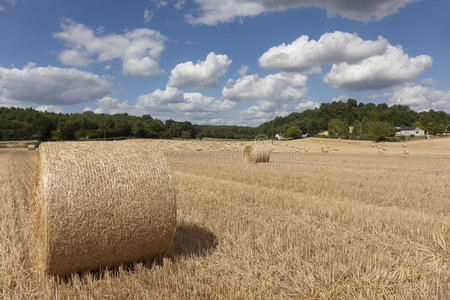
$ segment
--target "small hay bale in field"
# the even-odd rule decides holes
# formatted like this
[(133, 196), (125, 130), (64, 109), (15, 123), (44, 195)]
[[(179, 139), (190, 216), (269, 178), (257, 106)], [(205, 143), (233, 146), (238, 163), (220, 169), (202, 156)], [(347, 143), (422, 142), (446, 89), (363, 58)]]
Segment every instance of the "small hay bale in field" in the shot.
[(204, 150), (201, 148), (197, 148), (196, 151), (200, 152), (200, 151)]
[(267, 147), (263, 146), (257, 146), (249, 145), (245, 147), (243, 151), (244, 157), (245, 160), (250, 163), (260, 163), (269, 162), (270, 158), (271, 151), (272, 150)]
[(27, 149), (30, 150), (35, 150), (36, 148), (37, 147), (33, 144), (31, 144), (27, 146)]
[(39, 243), (39, 265), (47, 274), (59, 275), (111, 266), (161, 254), (170, 248), (176, 231), (176, 211), (175, 190), (171, 175), (163, 155), (142, 144), (124, 141), (123, 142), (47, 143), (42, 144), (39, 151), (39, 167), (34, 206), (37, 213), (37, 232)]
[(409, 155), (409, 151), (405, 150), (404, 149), (403, 154), (408, 155)]
[(404, 142), (402, 145), (403, 148), (407, 148), (407, 146)]

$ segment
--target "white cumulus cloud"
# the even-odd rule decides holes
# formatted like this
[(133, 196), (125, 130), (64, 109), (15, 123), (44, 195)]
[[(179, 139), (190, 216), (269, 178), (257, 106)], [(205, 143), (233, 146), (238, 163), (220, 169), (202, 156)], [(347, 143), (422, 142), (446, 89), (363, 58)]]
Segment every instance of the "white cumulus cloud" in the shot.
[(0, 91), (3, 97), (20, 102), (51, 105), (63, 105), (94, 101), (99, 99), (110, 93), (111, 89), (110, 84), (105, 78), (92, 73), (84, 72), (73, 68), (43, 67), (35, 67), (34, 64), (29, 64), (22, 69), (13, 68), (9, 69), (0, 67)]
[(265, 77), (259, 77), (257, 74), (244, 76), (236, 80), (231, 78), (224, 87), (222, 91), (222, 94), (224, 98), (236, 101), (258, 101), (283, 102), (301, 99), (307, 92), (306, 83), (308, 77), (302, 74), (288, 73), (278, 73), (268, 75)]
[(361, 21), (379, 20), (388, 15), (395, 13), (408, 4), (418, 0), (379, 0), (373, 1), (351, 0), (230, 0), (226, 1), (220, 0), (193, 0), (198, 4), (198, 8), (200, 12), (198, 15), (187, 15), (187, 21), (191, 23), (198, 24), (215, 25), (222, 22), (226, 22), (245, 17), (256, 16), (267, 12), (280, 11), (286, 10), (291, 8), (312, 7), (317, 7), (326, 9), (329, 16), (339, 15), (346, 18)]
[(37, 111), (46, 112), (60, 113), (64, 113), (64, 109), (62, 107), (51, 105), (42, 105), (42, 106), (35, 107)]
[(433, 87), (428, 87), (418, 84), (420, 85), (415, 85), (405, 86), (395, 90), (390, 98), (389, 103), (392, 105), (398, 104), (399, 105), (406, 105), (417, 111), (429, 110), (430, 109), (438, 110), (442, 110), (450, 112), (450, 91), (445, 91), (439, 90)]
[(226, 73), (232, 61), (227, 55), (218, 55), (213, 52), (209, 53), (204, 61), (198, 61), (195, 65), (191, 60), (177, 65), (171, 70), (168, 85), (173, 87), (182, 88), (205, 89), (217, 87), (219, 77)]
[(226, 99), (222, 100), (217, 99), (195, 92), (184, 92), (180, 89), (167, 86), (165, 90), (158, 89), (148, 94), (140, 96), (138, 99), (137, 107), (142, 110), (146, 111), (168, 112), (223, 112), (231, 109), (237, 104), (234, 102)]
[(86, 107), (83, 111), (92, 111), (96, 113), (108, 113), (112, 114), (121, 113), (128, 113), (134, 115), (148, 114), (166, 119), (179, 117), (186, 118), (204, 117), (209, 119), (218, 114), (229, 111), (235, 107), (237, 103), (226, 99), (218, 99), (196, 92), (185, 92), (179, 89), (167, 86), (164, 90), (158, 89), (150, 93), (139, 96), (136, 103), (130, 103), (127, 101), (121, 102), (115, 98), (107, 96), (99, 100), (96, 108)]
[(152, 20), (153, 16), (153, 15), (149, 9), (145, 9), (144, 12), (144, 23), (148, 23)]
[(303, 111), (305, 110), (318, 108), (320, 105), (321, 104), (315, 101), (309, 100), (308, 101), (302, 102), (299, 103), (296, 107), (296, 111)]
[(346, 62), (333, 65), (329, 73), (324, 76), (324, 81), (329, 84), (335, 87), (356, 91), (384, 89), (402, 84), (412, 79), (429, 70), (432, 66), (432, 57), (425, 55), (420, 55), (416, 57), (409, 57), (400, 46), (395, 46), (389, 45), (384, 53), (380, 55), (374, 55), (354, 64), (350, 64)]
[(110, 61), (116, 59), (121, 59), (123, 64), (123, 73), (135, 76), (145, 76), (158, 75), (162, 73), (158, 66), (158, 60), (160, 55), (164, 48), (164, 43), (167, 39), (157, 31), (145, 28), (141, 28), (135, 29), (124, 34), (116, 34), (98, 35), (98, 33), (82, 24), (69, 20), (65, 20), (61, 25), (63, 31), (54, 34), (54, 37), (65, 41), (68, 49), (62, 51), (59, 55), (59, 60), (64, 64), (74, 66), (85, 66), (89, 64), (93, 58), (100, 62)]
[(277, 70), (288, 71), (307, 71), (318, 65), (345, 62), (352, 63), (371, 56), (383, 54), (388, 44), (387, 40), (380, 36), (374, 41), (361, 39), (357, 34), (348, 33), (338, 31), (331, 33), (326, 33), (321, 36), (319, 40), (310, 40), (308, 35), (303, 35), (290, 44), (283, 44), (271, 48), (259, 58), (259, 63), (261, 67)]

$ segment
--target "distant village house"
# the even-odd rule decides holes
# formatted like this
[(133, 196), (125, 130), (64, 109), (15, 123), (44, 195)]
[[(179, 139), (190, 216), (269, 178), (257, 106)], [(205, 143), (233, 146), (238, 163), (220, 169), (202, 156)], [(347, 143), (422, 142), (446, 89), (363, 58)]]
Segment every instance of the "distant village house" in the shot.
[(276, 134), (275, 137), (277, 140), (288, 140), (281, 134)]
[(397, 130), (400, 130), (396, 132), (395, 136), (399, 137), (402, 136), (425, 136), (426, 134), (424, 130), (418, 127), (396, 127)]

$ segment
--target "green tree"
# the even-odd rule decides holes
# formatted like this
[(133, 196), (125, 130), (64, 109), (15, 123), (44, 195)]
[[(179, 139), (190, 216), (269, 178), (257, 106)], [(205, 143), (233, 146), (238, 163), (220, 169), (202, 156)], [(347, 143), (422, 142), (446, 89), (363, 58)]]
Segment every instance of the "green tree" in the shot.
[(353, 136), (358, 137), (362, 136), (363, 132), (363, 125), (361, 121), (359, 120), (355, 120), (353, 127), (352, 134)]
[(348, 127), (348, 123), (342, 120), (338, 119), (330, 119), (328, 123), (328, 131), (330, 135), (347, 135), (349, 131)]
[(285, 137), (288, 138), (297, 138), (301, 137), (302, 133), (302, 131), (297, 127), (289, 127), (285, 132)]
[(394, 133), (393, 132), (389, 124), (389, 123), (381, 121), (369, 121), (368, 124), (368, 135), (369, 137), (378, 139), (384, 137), (390, 136)]
[(47, 141), (51, 139), (52, 135), (52, 133), (53, 125), (51, 121), (47, 116), (43, 115), (38, 118), (37, 122), (38, 136), (39, 141)]

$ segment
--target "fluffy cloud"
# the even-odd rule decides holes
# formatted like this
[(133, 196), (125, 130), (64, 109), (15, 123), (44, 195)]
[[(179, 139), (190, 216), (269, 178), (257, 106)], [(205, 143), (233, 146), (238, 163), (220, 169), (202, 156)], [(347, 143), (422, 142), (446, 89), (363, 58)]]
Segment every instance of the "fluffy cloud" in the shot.
[(45, 105), (36, 107), (37, 112), (38, 111), (45, 112), (64, 113), (64, 109), (62, 107), (51, 105)]
[(139, 96), (137, 103), (130, 103), (127, 101), (121, 102), (115, 98), (107, 96), (99, 100), (96, 108), (86, 107), (83, 111), (92, 111), (96, 113), (108, 113), (112, 114), (121, 113), (128, 113), (134, 115), (150, 114), (161, 118), (165, 118), (179, 116), (192, 118), (201, 116), (209, 119), (216, 114), (228, 111), (232, 109), (236, 106), (235, 102), (228, 100), (221, 100), (198, 93), (187, 92), (171, 87), (166, 87), (165, 90), (158, 89), (148, 94)]
[(0, 107), (16, 107), (25, 108), (26, 106), (26, 104), (10, 99), (2, 97), (0, 97)]
[(273, 119), (277, 116), (286, 116), (290, 113), (294, 111), (303, 111), (309, 109), (313, 109), (320, 106), (319, 103), (311, 100), (305, 101), (293, 101), (289, 103), (281, 104), (274, 102), (263, 100), (264, 101), (259, 101), (254, 105), (251, 106), (247, 109), (241, 112), (241, 123), (252, 125), (258, 125), (264, 122), (269, 121)]
[(217, 55), (213, 52), (210, 52), (204, 61), (199, 61), (195, 64), (191, 61), (177, 64), (173, 70), (172, 68), (168, 84), (170, 87), (184, 88), (205, 89), (217, 87), (219, 77), (226, 73), (232, 61), (227, 55)]
[(0, 67), (0, 91), (4, 97), (14, 101), (41, 104), (54, 105), (60, 105), (73, 104), (97, 100), (108, 94), (111, 90), (109, 82), (104, 78), (94, 74), (77, 70), (72, 68), (42, 67), (35, 67), (34, 64), (29, 64), (22, 69), (13, 68), (9, 69)]
[(146, 23), (146, 24), (150, 22), (152, 20), (153, 16), (153, 15), (149, 9), (145, 9), (144, 12), (144, 23)]
[(233, 101), (246, 102), (252, 103), (250, 107), (241, 112), (241, 117), (240, 122), (244, 124), (256, 125), (274, 118), (275, 116), (286, 115), (293, 111), (303, 110), (315, 107), (318, 103), (311, 101), (304, 101), (303, 99), (307, 93), (306, 83), (307, 81), (307, 76), (297, 73), (278, 73), (269, 75), (260, 78), (257, 74), (244, 76), (238, 79), (230, 79), (222, 91), (222, 96), (226, 99)]
[(309, 101), (301, 102), (296, 106), (296, 111), (303, 111), (309, 109), (314, 109), (319, 107), (320, 105), (320, 103), (311, 100), (307, 100)]
[(199, 93), (189, 93), (169, 86), (164, 90), (158, 89), (151, 93), (139, 97), (138, 100), (137, 107), (142, 110), (146, 111), (169, 112), (223, 112), (232, 109), (236, 104), (235, 102), (228, 100), (217, 100), (213, 97), (209, 97)]
[(144, 28), (139, 28), (121, 35), (117, 34), (110, 34), (97, 37), (97, 33), (82, 24), (76, 23), (71, 20), (67, 20), (61, 24), (63, 31), (54, 34), (54, 37), (65, 41), (69, 49), (62, 51), (59, 55), (59, 60), (64, 64), (74, 66), (84, 66), (89, 65), (93, 56), (97, 61), (104, 62), (120, 58), (123, 63), (123, 73), (135, 76), (148, 76), (161, 74), (157, 61), (164, 48), (164, 43), (166, 38), (157, 31)]
[(257, 74), (244, 76), (236, 80), (230, 78), (222, 91), (224, 98), (236, 101), (261, 101), (266, 100), (272, 102), (287, 102), (300, 99), (306, 94), (307, 90), (306, 86), (307, 78), (304, 74), (279, 73), (267, 75), (266, 77), (259, 77)]
[(238, 71), (238, 72), (241, 76), (242, 77), (246, 75), (248, 71), (249, 68), (248, 65), (241, 65), (241, 66)]
[(394, 91), (389, 101), (391, 105), (397, 104), (402, 105), (408, 105), (413, 109), (418, 111), (429, 110), (429, 109), (442, 110), (450, 112), (450, 91), (446, 91), (438, 90), (433, 87), (428, 87), (421, 85), (413, 85), (409, 86), (402, 87)]
[(372, 90), (387, 88), (402, 84), (418, 76), (422, 73), (428, 71), (432, 66), (432, 58), (426, 55), (422, 55), (410, 58), (403, 50), (400, 46), (395, 46), (389, 45), (383, 54), (369, 57), (355, 64), (350, 64), (346, 62), (333, 65), (330, 72), (323, 77), (325, 82), (339, 88), (343, 88), (355, 91)]
[(379, 20), (398, 11), (399, 9), (416, 0), (382, 0), (372, 1), (350, 0), (231, 0), (227, 1), (219, 0), (193, 0), (198, 4), (200, 12), (199, 16), (187, 15), (188, 22), (196, 24), (197, 23), (201, 24), (214, 25), (223, 22), (231, 21), (237, 18), (255, 16), (268, 12), (285, 10), (290, 8), (307, 7), (316, 7), (325, 8), (329, 16), (338, 15), (351, 19), (361, 21)]
[(326, 33), (321, 36), (319, 40), (310, 40), (306, 34), (302, 36), (290, 44), (283, 44), (273, 47), (263, 54), (259, 59), (260, 66), (265, 68), (286, 71), (307, 71), (318, 65), (345, 62), (352, 63), (371, 56), (383, 54), (388, 44), (387, 40), (380, 36), (376, 41), (368, 41), (361, 39), (357, 34), (353, 34), (337, 31), (333, 33)]
[(332, 102), (340, 102), (338, 101), (344, 102), (349, 98), (346, 94), (342, 94), (344, 95), (334, 96), (331, 101)]

